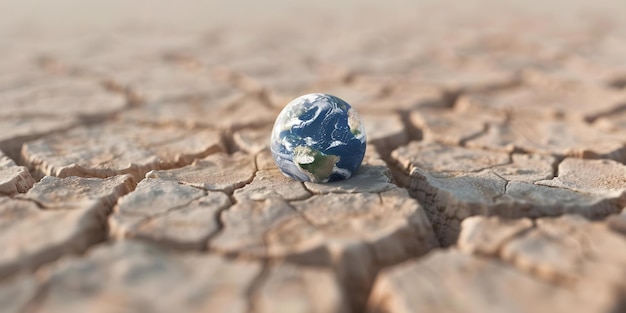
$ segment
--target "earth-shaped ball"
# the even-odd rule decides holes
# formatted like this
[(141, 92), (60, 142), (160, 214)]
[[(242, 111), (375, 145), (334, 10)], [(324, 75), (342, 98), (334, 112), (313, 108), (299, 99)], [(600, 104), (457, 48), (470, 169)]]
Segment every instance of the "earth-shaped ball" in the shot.
[(366, 150), (366, 137), (364, 128), (357, 113), (348, 103), (337, 97), (328, 94), (314, 93), (301, 96), (290, 102), (279, 114), (274, 125), (271, 137), (271, 149), (274, 160), (282, 172), (287, 176), (297, 180), (322, 183), (336, 181), (349, 178), (360, 166)]

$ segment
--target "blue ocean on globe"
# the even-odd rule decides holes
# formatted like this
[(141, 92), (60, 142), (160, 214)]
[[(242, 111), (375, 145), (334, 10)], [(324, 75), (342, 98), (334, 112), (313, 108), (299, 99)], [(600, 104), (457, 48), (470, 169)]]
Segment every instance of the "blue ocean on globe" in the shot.
[(321, 183), (330, 182), (346, 179), (355, 173), (360, 166), (366, 150), (366, 137), (365, 130), (356, 111), (347, 103), (340, 98), (327, 94), (315, 93), (301, 96), (290, 102), (279, 114), (274, 125), (271, 137), (271, 152), (276, 163), (282, 172), (287, 176), (297, 180)]

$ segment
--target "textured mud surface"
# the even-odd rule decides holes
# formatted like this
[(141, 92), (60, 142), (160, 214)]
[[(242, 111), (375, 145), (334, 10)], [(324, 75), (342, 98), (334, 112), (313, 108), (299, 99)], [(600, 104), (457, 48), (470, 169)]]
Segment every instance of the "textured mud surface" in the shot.
[[(0, 5), (0, 273), (0, 308), (4, 312), (618, 312), (626, 310), (626, 51), (626, 25), (618, 12), (626, 12), (622, 1), (580, 1), (530, 5), (521, 1), (460, 3), (346, 1), (339, 4), (296, 4), (278, 0), (240, 4), (195, 4), (112, 1), (108, 5), (70, 1), (27, 5), (14, 1)], [(360, 113), (367, 132), (368, 148), (362, 168), (349, 180), (327, 184), (303, 183), (284, 178), (274, 163), (268, 146), (273, 121), (287, 101), (307, 92), (331, 93), (346, 100)]]

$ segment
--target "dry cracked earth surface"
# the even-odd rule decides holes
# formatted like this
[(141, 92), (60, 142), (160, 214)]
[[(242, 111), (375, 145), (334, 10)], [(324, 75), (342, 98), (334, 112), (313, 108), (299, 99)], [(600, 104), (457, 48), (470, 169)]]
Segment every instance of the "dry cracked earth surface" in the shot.
[[(0, 4), (0, 309), (5, 313), (82, 312), (385, 312), (622, 312), (626, 310), (626, 27), (618, 12), (626, 12), (624, 1), (574, 1), (534, 4), (517, 1), (442, 2), (374, 1), (306, 4), (275, 0), (266, 3), (196, 4), (112, 1), (99, 3), (68, 1)], [(303, 183), (284, 178), (272, 160), (267, 143), (274, 118), (290, 99), (308, 92), (328, 92), (349, 101), (361, 114), (369, 140), (364, 164), (352, 179), (330, 184)]]

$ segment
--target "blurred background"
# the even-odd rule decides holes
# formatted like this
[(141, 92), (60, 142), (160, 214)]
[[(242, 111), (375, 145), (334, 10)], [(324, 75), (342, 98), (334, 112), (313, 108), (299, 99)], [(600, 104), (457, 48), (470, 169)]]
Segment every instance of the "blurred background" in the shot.
[[(394, 0), (383, 3), (376, 1), (228, 1), (190, 1), (181, 3), (176, 1), (5, 1), (0, 2), (0, 51), (3, 76), (9, 71), (16, 75), (22, 75), (19, 65), (33, 60), (44, 61), (73, 68), (111, 70), (125, 62), (146, 63), (158, 57), (188, 57), (210, 68), (222, 67), (244, 74), (279, 92), (291, 88), (300, 89), (308, 87), (322, 74), (407, 75), (427, 63), (437, 75), (437, 61), (449, 69), (460, 68), (455, 64), (471, 62), (471, 66), (486, 66), (509, 72), (530, 68), (576, 67), (580, 57), (592, 58), (599, 54), (611, 53), (621, 55), (615, 46), (623, 43), (625, 28), (620, 14), (626, 11), (626, 4), (621, 0), (587, 1), (582, 0), (568, 1), (414, 1)], [(141, 65), (132, 71), (143, 71)]]

